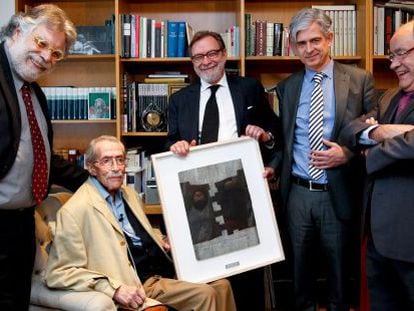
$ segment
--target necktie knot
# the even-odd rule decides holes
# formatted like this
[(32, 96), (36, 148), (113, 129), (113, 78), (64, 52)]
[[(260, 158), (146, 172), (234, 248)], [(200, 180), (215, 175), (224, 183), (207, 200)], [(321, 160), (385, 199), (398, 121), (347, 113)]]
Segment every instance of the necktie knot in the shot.
[(211, 91), (211, 96), (214, 96), (220, 86), (221, 85), (216, 84), (218, 85), (213, 85), (209, 87)]
[(325, 76), (326, 75), (322, 72), (319, 72), (317, 73), (313, 76), (312, 81), (313, 81), (317, 84), (320, 84), (323, 79)]

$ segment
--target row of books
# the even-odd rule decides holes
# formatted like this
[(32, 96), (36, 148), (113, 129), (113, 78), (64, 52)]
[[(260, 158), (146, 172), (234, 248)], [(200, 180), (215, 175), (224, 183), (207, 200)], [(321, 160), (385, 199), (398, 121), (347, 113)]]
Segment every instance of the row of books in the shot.
[(238, 26), (231, 26), (222, 33), (220, 33), (220, 34), (224, 41), (227, 53), (227, 56), (234, 57), (239, 57), (240, 55), (240, 27)]
[(86, 168), (85, 159), (85, 158), (84, 154), (80, 153), (78, 149), (72, 149), (60, 148), (58, 149), (54, 149), (54, 154), (58, 155), (72, 163), (84, 168)]
[(252, 21), (250, 12), (245, 15), (245, 21), (246, 27), (245, 32), (246, 41), (245, 50), (246, 56), (293, 56), (293, 51), (289, 48), (288, 31), (288, 27), (283, 27), (283, 23), (276, 23), (260, 20)]
[(355, 5), (313, 5), (312, 8), (318, 8), (324, 10), (327, 15), (331, 17), (332, 23), (331, 29), (334, 34), (334, 38), (332, 46), (330, 51), (332, 56), (356, 56), (356, 29), (357, 31), (356, 16)]
[(49, 114), (52, 120), (112, 120), (116, 119), (116, 87), (41, 87), (47, 99)]
[(188, 44), (191, 40), (193, 33), (191, 26), (187, 22), (181, 21), (159, 21), (135, 14), (120, 14), (121, 26), (121, 57), (130, 58), (143, 58), (166, 57), (183, 57), (188, 55), (187, 50)]
[(373, 44), (374, 46), (373, 51), (374, 55), (389, 55), (390, 40), (394, 32), (403, 24), (411, 20), (412, 20), (414, 12), (414, 3), (403, 1), (391, 1), (384, 4), (374, 4), (374, 40)]
[(153, 168), (151, 162), (148, 152), (138, 147), (128, 149), (126, 154), (128, 161), (127, 168), (126, 166), (125, 184), (130, 187), (134, 189), (141, 197), (145, 203), (152, 204), (158, 204), (159, 200), (156, 185)]

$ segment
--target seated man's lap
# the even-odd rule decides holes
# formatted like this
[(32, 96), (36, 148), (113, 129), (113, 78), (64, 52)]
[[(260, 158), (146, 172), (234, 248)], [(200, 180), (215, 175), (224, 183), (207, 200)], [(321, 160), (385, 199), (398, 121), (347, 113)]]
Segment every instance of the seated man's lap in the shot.
[(212, 282), (208, 284), (199, 284), (154, 276), (146, 280), (143, 286), (148, 297), (155, 299), (178, 310), (191, 309), (197, 307), (207, 310), (216, 310), (216, 304), (221, 306), (217, 309), (225, 310), (229, 305), (234, 305), (230, 283), (224, 279)]

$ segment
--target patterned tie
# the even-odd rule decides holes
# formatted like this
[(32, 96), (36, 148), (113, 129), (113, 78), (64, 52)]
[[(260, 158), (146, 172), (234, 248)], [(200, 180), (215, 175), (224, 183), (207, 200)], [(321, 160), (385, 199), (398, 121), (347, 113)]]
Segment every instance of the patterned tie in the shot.
[(202, 128), (201, 137), (201, 144), (209, 143), (212, 142), (216, 142), (218, 138), (219, 120), (219, 113), (215, 95), (220, 85), (210, 85), (211, 94), (207, 102), (205, 110)]
[(395, 118), (396, 121), (400, 121), (400, 117), (401, 117), (403, 112), (405, 111), (407, 107), (411, 102), (414, 97), (414, 92), (410, 92), (408, 93), (404, 93), (406, 94), (402, 96), (399, 101), (397, 110)]
[[(310, 150), (322, 150), (323, 146), (323, 114), (324, 110), (323, 99), (323, 94), (321, 86), (321, 82), (325, 75), (324, 73), (318, 72), (313, 76), (314, 86), (311, 96), (310, 108), (309, 121), (309, 134)], [(317, 180), (321, 178), (323, 174), (323, 170), (317, 168), (310, 164), (309, 165), (309, 173), (313, 180)]]
[(30, 87), (28, 83), (24, 83), (22, 89), (23, 100), (25, 104), (28, 118), (31, 136), (33, 152), (34, 164), (33, 162), (32, 185), (32, 191), (33, 197), (37, 205), (41, 202), (46, 195), (48, 183), (47, 179), (48, 175), (48, 169), (47, 164), (46, 151), (44, 141), (36, 118), (30, 93)]

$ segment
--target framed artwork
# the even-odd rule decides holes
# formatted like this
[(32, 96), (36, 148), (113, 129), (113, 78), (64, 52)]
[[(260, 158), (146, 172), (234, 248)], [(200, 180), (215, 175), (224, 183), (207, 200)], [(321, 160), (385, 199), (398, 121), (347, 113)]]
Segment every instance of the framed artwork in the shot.
[(192, 147), (186, 158), (167, 152), (152, 155), (152, 159), (166, 227), (171, 245), (171, 249), (178, 278), (185, 281), (201, 283), (208, 282), (270, 264), (285, 259), (267, 182), (263, 177), (264, 168), (258, 144), (254, 139), (244, 137), (231, 140)]
[(168, 96), (170, 96), (174, 93), (183, 88), (189, 85), (189, 83), (181, 82), (183, 83), (169, 83), (168, 86)]
[(111, 113), (110, 112), (111, 107), (110, 100), (111, 96), (109, 92), (90, 92), (88, 96), (88, 120), (110, 120)]

